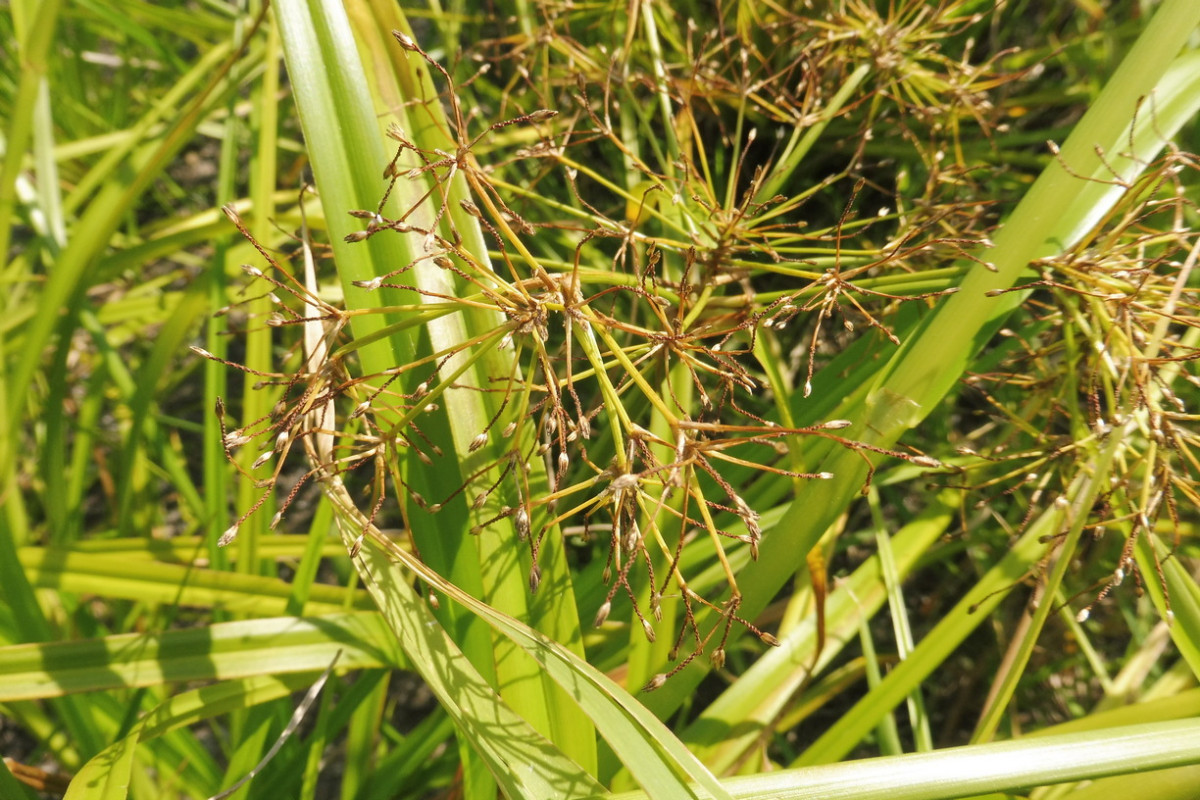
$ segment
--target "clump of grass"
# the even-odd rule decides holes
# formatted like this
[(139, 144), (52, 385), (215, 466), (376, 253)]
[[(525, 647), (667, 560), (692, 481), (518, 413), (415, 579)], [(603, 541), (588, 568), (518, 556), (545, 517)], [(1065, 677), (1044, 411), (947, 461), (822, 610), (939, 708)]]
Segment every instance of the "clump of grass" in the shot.
[[(981, 64), (968, 59), (984, 16), (958, 3), (900, 5), (884, 15), (865, 3), (847, 3), (820, 23), (800, 26), (783, 12), (753, 36), (687, 31), (686, 94), (669, 87), (657, 52), (659, 34), (646, 19), (647, 49), (630, 48), (620, 87), (593, 69), (588, 44), (554, 29), (549, 40), (566, 57), (522, 74), (542, 108), (502, 93), (518, 113), (489, 125), (462, 111), (482, 72), (460, 84), (408, 34), (395, 33), (401, 49), (440, 76), (441, 91), (407, 101), (443, 145), (420, 144), (398, 125), (388, 131), (398, 148), (383, 173), (388, 183), (376, 208), (350, 212), (367, 225), (345, 237), (352, 244), (387, 235), (405, 238), (409, 262), (352, 284), (368, 293), (391, 289), (419, 299), (423, 319), (474, 315), (473, 334), (381, 372), (339, 377), (326, 396), (300, 392), (279, 442), (306, 435), (340, 436), (353, 451), (313, 467), (325, 475), (370, 462), (377, 468), (367, 525), (382, 508), (387, 471), (406, 519), (464, 501), (474, 512), (471, 535), (514, 535), (528, 547), (528, 586), (538, 591), (542, 543), (565, 532), (608, 541), (595, 626), (605, 625), (620, 594), (651, 644), (663, 629), (664, 599), (674, 597), (672, 667), (650, 677), (647, 688), (657, 688), (707, 650), (716, 668), (724, 666), (731, 627), (736, 623), (772, 644), (777, 639), (740, 615), (742, 595), (733, 561), (742, 546), (756, 560), (763, 533), (759, 514), (747, 497), (836, 475), (806, 466), (804, 439), (821, 440), (859, 455), (864, 472), (843, 484), (866, 494), (880, 456), (938, 469), (939, 460), (914, 449), (834, 433), (856, 424), (848, 418), (798, 423), (819, 363), (853, 341), (901, 346), (896, 322), (906, 302), (927, 308), (959, 287), (929, 265), (959, 258), (995, 270), (977, 251), (990, 245), (992, 215), (968, 188), (977, 180), (962, 148), (963, 124), (994, 145), (995, 105), (986, 94), (1010, 80), (997, 66), (1015, 51), (996, 51)], [(476, 392), (486, 410), (475, 428), (455, 433), (469, 454), (480, 453), (457, 485), (427, 497), (403, 478), (401, 449), (424, 463), (453, 457), (421, 431), (439, 399)], [(917, 194), (880, 184), (867, 145), (889, 124), (898, 124), (927, 178)], [(1070, 444), (982, 484), (987, 487), (1018, 477), (1038, 485), (1015, 535), (1034, 518), (1040, 497), (1062, 496), (1078, 471), (1067, 468), (1054, 480), (1033, 468), (1068, 455), (1090, 461), (1092, 450)], [(830, 126), (855, 132), (840, 169), (789, 195), (778, 190), (802, 174), (812, 142)], [(683, 569), (685, 542), (704, 538), (724, 579), (704, 592), (693, 589)], [(352, 429), (298, 427), (308, 410), (348, 395)], [(840, 186), (849, 191), (840, 211), (815, 228), (801, 214)], [(989, 296), (1046, 287), (1094, 299), (1096, 292), (1044, 279), (990, 291)], [(755, 121), (782, 133), (798, 116), (809, 121), (781, 147), (765, 148)], [(1082, 440), (1091, 441), (1101, 417), (1095, 388)], [(857, 215), (865, 194), (891, 204), (869, 218)], [(1027, 407), (1072, 412), (1063, 400), (1038, 399)], [(412, 278), (423, 264), (443, 272), (442, 281)], [(1132, 568), (1133, 535), (1113, 574)], [(1031, 358), (1052, 372), (1060, 362), (1033, 348)], [(1053, 418), (1023, 422), (1028, 431), (1054, 430)], [(663, 139), (630, 138), (659, 121)], [(764, 99), (759, 75), (773, 75), (775, 96)], [(553, 186), (558, 175), (565, 196), (529, 188)], [(483, 380), (460, 382), (465, 371), (482, 369)], [(498, 373), (490, 351), (509, 351)], [(947, 55), (949, 41), (962, 43), (962, 58)], [(794, 91), (779, 75), (804, 75)], [(623, 166), (611, 178), (596, 162)], [(307, 372), (330, 373), (333, 359)], [(721, 82), (737, 74), (741, 92)], [(461, 181), (473, 199), (452, 190)], [(716, 615), (702, 624), (699, 607)], [(833, 405), (818, 395), (814, 409)], [(1045, 449), (1040, 439), (1022, 452)]]
[[(676, 175), (635, 161), (641, 197), (624, 190), (572, 154), (582, 146), (628, 154), (628, 147), (604, 121), (611, 112), (581, 85), (570, 121), (555, 130), (561, 112), (538, 108), (471, 133), (450, 75), (407, 34), (395, 34), (401, 47), (442, 75), (451, 126), (442, 136), (456, 143), (454, 151), (418, 146), (397, 126), (388, 131), (399, 147), (384, 171), (389, 185), (376, 209), (352, 212), (366, 227), (345, 237), (356, 244), (384, 234), (415, 240), (414, 261), (353, 285), (361, 289), (411, 292), (434, 314), (480, 313), (497, 324), (465, 340), (378, 374), (328, 380), (341, 363), (306, 365), (304, 375), (318, 377), (260, 432), (282, 450), (304, 435), (330, 435), (357, 443), (356, 452), (319, 465), (328, 474), (375, 460), (379, 488), (389, 455), (377, 442), (407, 449), (425, 463), (447, 456), (421, 434), (422, 418), (442, 396), (462, 391), (458, 377), (492, 348), (512, 351), (509, 371), (471, 389), (488, 395), (491, 413), (483, 427), (470, 433), (468, 452), (488, 450), (489, 460), (472, 470), (463, 484), (428, 498), (398, 478), (394, 494), (435, 515), (460, 496), (475, 509), (491, 511), (469, 531), (490, 536), (497, 521), (509, 520), (530, 551), (529, 587), (536, 592), (540, 581), (539, 549), (547, 536), (571, 529), (589, 540), (599, 527), (608, 543), (603, 582), (610, 585), (596, 612), (595, 625), (604, 625), (620, 592), (649, 641), (654, 642), (665, 596), (680, 599), (670, 668), (647, 683), (655, 688), (707, 649), (720, 668), (731, 626), (737, 623), (770, 644), (776, 639), (738, 614), (742, 594), (727, 550), (743, 544), (756, 559), (762, 534), (759, 514), (743, 496), (759, 474), (792, 481), (829, 480), (832, 473), (792, 468), (803, 438), (825, 440), (859, 453), (868, 467), (864, 493), (879, 455), (936, 468), (935, 458), (839, 436), (852, 423), (835, 419), (796, 427), (790, 420), (791, 379), (758, 339), (801, 318), (808, 344), (803, 396), (810, 395), (818, 350), (829, 338), (827, 323), (838, 315), (845, 335), (855, 332), (855, 318), (896, 346), (900, 340), (878, 317), (905, 302), (929, 303), (954, 289), (903, 294), (874, 287), (918, 273), (922, 260), (961, 254), (971, 241), (953, 222), (975, 218), (956, 203), (867, 221), (853, 218), (854, 200), (866, 181), (860, 178), (836, 223), (815, 232), (792, 220), (807, 196), (759, 198), (773, 165), (759, 165), (748, 179), (742, 170), (757, 134), (749, 129), (724, 189), (693, 166)], [(520, 126), (537, 134), (520, 158), (548, 163), (563, 173), (577, 207), (551, 206), (571, 219), (530, 222), (503, 198), (513, 185), (498, 181), (473, 151), (483, 141)], [(707, 539), (726, 579), (718, 597), (694, 591), (680, 567), (685, 541)], [(454, 224), (448, 187), (461, 174), (477, 200), (459, 200), (460, 208), (487, 233), (497, 266), (470, 248)], [(367, 434), (306, 426), (305, 413), (344, 394), (350, 397), (348, 421), (363, 420)], [(527, 241), (547, 230), (576, 240), (570, 260), (536, 257)], [(444, 271), (456, 291), (434, 291), (403, 279), (423, 262)], [(383, 213), (399, 181), (429, 186), (393, 216)], [(625, 217), (606, 215), (593, 196), (612, 191)], [(686, 165), (703, 164), (708, 157), (699, 141), (676, 159)], [(545, 489), (532, 491), (531, 465), (544, 461)], [(799, 279), (798, 289), (758, 291), (755, 282), (775, 283)], [(718, 621), (703, 629), (696, 619), (697, 606), (717, 612)], [(320, 320), (340, 332), (347, 320), (324, 308)], [(373, 520), (386, 494), (378, 488), (366, 519)], [(396, 392), (405, 376), (418, 383), (412, 393)], [(754, 398), (763, 387), (775, 394), (775, 405)], [(314, 316), (291, 312), (294, 325), (311, 323)], [(516, 195), (543, 217), (527, 190)], [(875, 246), (875, 227), (891, 228)]]
[[(1131, 574), (1139, 596), (1148, 581), (1162, 588), (1163, 607), (1171, 618), (1169, 595), (1158, 556), (1145, 574), (1133, 556), (1140, 538), (1155, 533), (1166, 534), (1172, 550), (1181, 544), (1187, 529), (1179, 508), (1194, 504), (1197, 497), (1197, 465), (1184, 397), (1197, 383), (1185, 366), (1196, 354), (1195, 303), (1189, 288), (1198, 250), (1194, 232), (1183, 221), (1195, 214), (1187, 187), (1195, 167), (1194, 157), (1169, 149), (1132, 185), (1116, 173), (1104, 180), (1126, 190), (1120, 202), (1069, 250), (1031, 265), (1036, 279), (993, 293), (1028, 292), (1029, 328), (1000, 331), (1014, 345), (997, 348), (1004, 356), (1002, 371), (979, 371), (967, 380), (993, 410), (990, 420), (977, 431), (964, 431), (960, 452), (985, 459), (964, 466), (964, 481), (994, 496), (997, 491), (1024, 495), (1024, 517), (1011, 521), (1016, 534), (1082, 470), (1089, 469), (1092, 455), (1085, 443), (1107, 436), (1113, 428), (1125, 426), (1126, 450), (1098, 504), (1088, 511), (1087, 528), (1097, 540), (1113, 529), (1121, 531), (1119, 553), (1107, 567), (1111, 574), (1093, 586), (1078, 589), (1082, 604), (1076, 612), (1080, 622)], [(1012, 391), (1022, 392), (1024, 402), (1017, 403)], [(976, 442), (988, 442), (986, 450), (977, 451)]]

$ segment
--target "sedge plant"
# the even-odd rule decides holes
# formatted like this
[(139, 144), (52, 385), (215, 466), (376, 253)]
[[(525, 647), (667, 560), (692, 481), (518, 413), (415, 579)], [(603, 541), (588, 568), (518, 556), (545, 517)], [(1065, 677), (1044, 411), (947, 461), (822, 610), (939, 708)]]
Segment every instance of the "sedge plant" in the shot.
[[(1198, 99), (1192, 3), (1169, 0), (1143, 21), (1098, 8), (1124, 54), (1077, 121), (1066, 98), (1039, 90), (1043, 75), (1083, 84), (1072, 68), (1099, 58), (1094, 37), (1079, 32), (1066, 59), (1037, 42), (1063, 19), (974, 2), (836, 2), (828, 8), (514, 5), (488, 21), (452, 7), (406, 18), (392, 3), (281, 3), (219, 31), (229, 40), (186, 75), (204, 88), (165, 129), (160, 102), (66, 202), (86, 211), (53, 262), (34, 323), (5, 335), (16, 398), (38, 381), (43, 345), (57, 343), (44, 407), (67, 395), (78, 363), (105, 365), (130, 412), (113, 495), (114, 538), (83, 536), (85, 483), (44, 480), (48, 542), (37, 541), (19, 457), (6, 460), (5, 583), (4, 711), (40, 736), (73, 778), (67, 796), (160, 796), (173, 764), (189, 764), (165, 790), (184, 796), (323, 795), (323, 752), (342, 741), (341, 796), (589, 797), (624, 791), (654, 797), (956, 797), (985, 792), (1084, 797), (1135, 771), (1161, 770), (1139, 787), (1162, 798), (1194, 778), (1200, 593), (1189, 567), (1194, 550), (1195, 158), (1185, 150)], [(207, 210), (179, 228), (139, 231), (128, 244), (150, 255), (225, 231), (214, 277), (171, 299), (176, 321), (150, 351), (137, 380), (124, 375), (119, 327), (85, 303), (89, 263), (115, 274), (126, 261), (102, 250), (131, 206), (196, 125), (220, 118), (224, 217)], [(172, 355), (206, 307), (219, 312), (191, 368), (204, 374), (203, 491), (196, 488), (156, 393)], [(147, 609), (212, 608), (197, 628), (170, 614), (143, 633), (102, 616), (86, 641), (65, 642), (47, 587), (67, 598), (101, 593)], [(947, 698), (933, 679), (971, 639), (992, 635), (997, 657), (978, 660), (970, 719), (934, 732)], [(1040, 669), (1091, 672), (1100, 688), (1065, 717), (1021, 713)], [(151, 541), (153, 488), (164, 478), (177, 488), (197, 536)], [(387, 722), (400, 674), (416, 674), (436, 702), (407, 733)], [(240, 201), (236, 88), (251, 86), (256, 160)], [(30, 116), (13, 115), (3, 200), (13, 208)], [(313, 185), (274, 195), (278, 154), (301, 151)], [(20, 18), (28, 68), (14, 97), (32, 96), (48, 45)], [(69, 441), (81, 471), (90, 429), (54, 415), (38, 442)], [(281, 142), (276, 59), (282, 53), (299, 124)], [(106, 382), (90, 377), (81, 413), (101, 420)], [(221, 732), (221, 760), (186, 735), (200, 723)], [(1123, 612), (1135, 642), (1118, 655), (1104, 639)], [(66, 358), (76, 326), (95, 342), (83, 362)], [(1034, 646), (1050, 640), (1079, 651), (1049, 664)], [(323, 683), (303, 700), (293, 717), (288, 694)], [(8, 407), (10, 443), (27, 415)], [(944, 588), (921, 588), (929, 569), (944, 573)], [(65, 322), (41, 315), (69, 300)]]

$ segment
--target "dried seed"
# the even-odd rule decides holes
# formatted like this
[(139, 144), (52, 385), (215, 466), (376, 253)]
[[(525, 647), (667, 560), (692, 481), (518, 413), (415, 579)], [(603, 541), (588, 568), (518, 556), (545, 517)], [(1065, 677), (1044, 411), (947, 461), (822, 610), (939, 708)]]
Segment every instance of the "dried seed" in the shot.
[(411, 52), (415, 52), (419, 50), (419, 48), (413, 39), (405, 33), (398, 30), (393, 30), (392, 34), (402, 48)]
[(251, 438), (242, 434), (240, 431), (231, 431), (225, 435), (225, 447), (231, 449), (243, 446), (249, 442)]
[(218, 547), (224, 547), (233, 541), (236, 537), (239, 530), (240, 523), (233, 523), (221, 536), (218, 541)]
[(660, 688), (665, 684), (667, 677), (664, 673), (659, 673), (654, 676), (642, 689), (643, 692), (649, 692), (654, 691)]

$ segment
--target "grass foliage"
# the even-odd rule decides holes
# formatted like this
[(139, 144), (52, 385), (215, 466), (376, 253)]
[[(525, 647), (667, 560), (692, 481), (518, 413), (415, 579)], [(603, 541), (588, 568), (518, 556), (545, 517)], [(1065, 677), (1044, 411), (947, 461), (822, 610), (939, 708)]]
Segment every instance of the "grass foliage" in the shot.
[(379, 0), (174, 5), (21, 1), (6, 14), (0, 236), (7, 299), (0, 368), (0, 597), (0, 795), (90, 797), (824, 798), (1109, 797), (1174, 798), (1200, 783), (1200, 590), (1196, 578), (1200, 459), (1196, 114), (1200, 109), (1199, 6), (1190, 0), (1145, 4), (890, 0), (783, 3), (502, 3), (482, 12), (459, 0), (412, 9)]

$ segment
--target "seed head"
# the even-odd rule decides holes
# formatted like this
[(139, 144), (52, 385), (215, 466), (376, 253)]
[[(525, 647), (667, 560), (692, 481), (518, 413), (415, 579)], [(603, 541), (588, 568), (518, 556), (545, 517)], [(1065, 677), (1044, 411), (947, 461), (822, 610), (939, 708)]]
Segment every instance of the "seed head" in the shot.
[(218, 541), (218, 547), (225, 547), (236, 538), (239, 528), (240, 523), (233, 523), (221, 536)]
[(665, 684), (667, 677), (664, 673), (659, 673), (654, 676), (642, 689), (643, 692), (649, 692), (654, 691), (660, 688)]
[(411, 52), (415, 52), (419, 50), (419, 48), (413, 39), (402, 31), (397, 30), (393, 30), (392, 34), (402, 48)]
[(252, 439), (236, 430), (228, 432), (225, 436), (225, 447), (231, 449), (243, 446)]
[(640, 536), (640, 531), (636, 522), (632, 522), (626, 531), (621, 543), (623, 548), (627, 551), (632, 552), (637, 546)]

